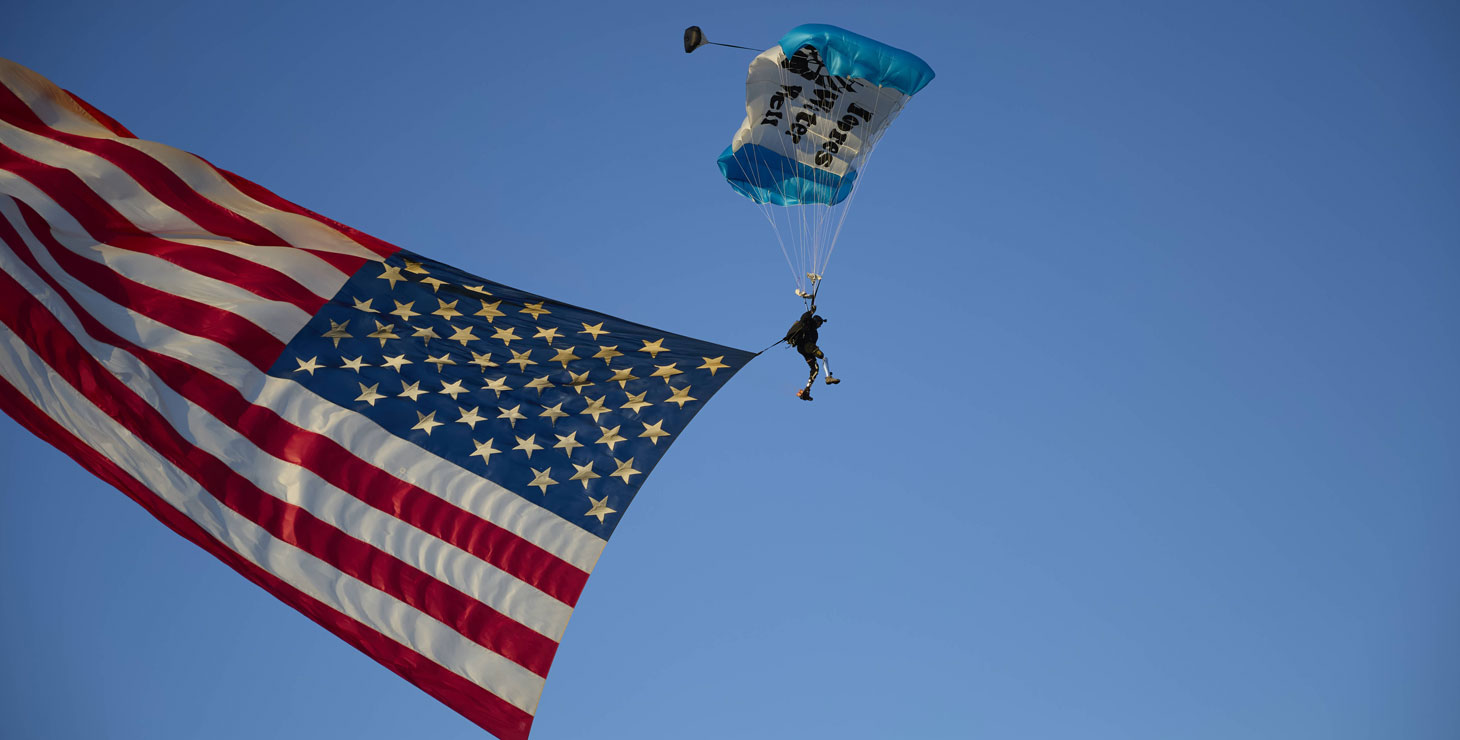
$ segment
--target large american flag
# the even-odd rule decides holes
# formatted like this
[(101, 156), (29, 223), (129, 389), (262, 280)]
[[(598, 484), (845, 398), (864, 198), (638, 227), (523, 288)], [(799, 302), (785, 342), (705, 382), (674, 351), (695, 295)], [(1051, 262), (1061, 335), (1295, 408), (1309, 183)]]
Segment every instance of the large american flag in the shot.
[(162, 522), (393, 671), (504, 740), (527, 737), (547, 672), (574, 606), (604, 546), (641, 484), (697, 411), (752, 354), (635, 324), (472, 276), (320, 216), (189, 153), (138, 138), (101, 112), (18, 64), (0, 61), (0, 409), (138, 502)]

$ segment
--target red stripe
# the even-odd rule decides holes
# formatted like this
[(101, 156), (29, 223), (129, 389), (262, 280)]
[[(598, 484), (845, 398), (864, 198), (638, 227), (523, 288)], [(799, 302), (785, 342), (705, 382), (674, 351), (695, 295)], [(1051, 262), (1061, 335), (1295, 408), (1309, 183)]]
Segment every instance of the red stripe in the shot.
[[(228, 347), (261, 370), (267, 370), (284, 350), (286, 344), (254, 324), (230, 312), (144, 285), (120, 275), (101, 264), (76, 254), (61, 245), (51, 236), (49, 224), (29, 205), (17, 199), (12, 199), (21, 209), (25, 220), (33, 234), (66, 272), (110, 300), (183, 332), (215, 341)], [(16, 241), (17, 253), (25, 252), (23, 258), (33, 258), (28, 251), (19, 249), (23, 242)], [(54, 286), (62, 295), (67, 292), (58, 286)]]
[[(88, 313), (39, 264), (28, 250), (16, 249), (17, 256), (65, 300), (91, 337), (127, 351), (140, 359), (172, 389), (226, 423), (272, 455), (305, 468), (371, 506), (392, 515), (495, 566), (570, 606), (576, 605), (589, 574), (499, 526), (455, 506), (426, 491), (406, 483), (365, 462), (330, 438), (293, 425), (266, 407), (253, 405), (234, 387), (179, 360), (140, 347), (114, 334)], [(0, 237), (22, 243), (4, 219), (0, 220)], [(40, 217), (25, 204), (17, 201), (27, 220)]]
[(317, 295), (284, 273), (226, 252), (164, 239), (138, 228), (91, 188), (86, 180), (69, 170), (40, 163), (0, 144), (0, 166), (21, 176), (70, 213), (97, 242), (158, 257), (191, 272), (232, 284), (266, 299), (288, 303), (312, 314), (328, 301), (328, 296)]
[(387, 553), (354, 538), (299, 507), (269, 495), (220, 460), (188, 442), (163, 415), (100, 364), (51, 313), (9, 275), (0, 275), (0, 322), (10, 327), (52, 370), (164, 458), (198, 482), (214, 498), (278, 538), (326, 562), (343, 572), (438, 620), (464, 636), (539, 675), (545, 677), (558, 644)]
[(125, 471), (87, 445), (27, 399), (5, 379), (0, 376), (0, 408), (42, 440), (58, 448), (96, 476), (118, 488), (172, 530), (196, 544), (257, 585), (471, 721), (502, 740), (526, 740), (534, 717), (465, 679), (306, 594), (232, 551)]
[(88, 137), (58, 130), (49, 126), (7, 87), (0, 85), (0, 118), (26, 131), (102, 157), (127, 173), (151, 194), (214, 235), (248, 244), (265, 245), (287, 245), (286, 241), (267, 229), (200, 195), (169, 168), (142, 151), (112, 139)]
[(232, 172), (215, 166), (210, 161), (208, 164), (230, 181), (237, 188), (257, 201), (282, 211), (293, 213), (310, 218), (328, 226), (345, 235), (382, 259), (386, 258), (401, 250), (398, 246), (323, 216), (315, 212), (284, 199), (265, 188)]
[(113, 118), (93, 106), (86, 101), (70, 91), (61, 90), (98, 122), (114, 134), (127, 138), (137, 138), (134, 134)]

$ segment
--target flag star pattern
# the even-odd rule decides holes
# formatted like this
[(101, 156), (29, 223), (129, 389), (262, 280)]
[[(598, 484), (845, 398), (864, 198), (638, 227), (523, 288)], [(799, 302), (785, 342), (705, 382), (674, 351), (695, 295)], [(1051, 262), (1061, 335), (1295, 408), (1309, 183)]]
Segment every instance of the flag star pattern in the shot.
[(654, 467), (708, 400), (753, 354), (634, 323), (477, 277), (320, 216), (183, 151), (139, 139), (114, 120), (22, 66), (0, 59), (0, 410), (129, 496), (170, 527), (306, 616), (503, 740), (526, 740), (566, 623), (606, 543)]

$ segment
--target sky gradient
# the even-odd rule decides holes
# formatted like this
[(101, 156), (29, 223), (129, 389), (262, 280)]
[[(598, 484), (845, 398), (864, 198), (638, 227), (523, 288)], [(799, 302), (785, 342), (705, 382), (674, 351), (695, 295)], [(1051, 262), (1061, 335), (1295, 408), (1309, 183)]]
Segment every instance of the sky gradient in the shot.
[[(755, 351), (780, 337), (802, 309), (762, 215), (725, 185), (713, 162), (741, 121), (747, 51), (679, 48), (682, 28), (697, 23), (712, 40), (765, 48), (798, 23), (829, 22), (917, 53), (938, 72), (880, 143), (826, 276), (822, 344), (845, 382), (798, 402), (806, 367), (790, 350), (767, 351), (712, 400), (646, 483), (587, 585), (547, 682), (532, 736), (554, 738), (1324, 738), (1456, 738), (1460, 728), (1460, 311), (1459, 13), (1441, 3), (949, 2), (530, 4), (87, 2), (19, 0), (0, 29), (0, 54), (38, 71), (146, 137), (199, 154), (326, 216), (496, 281), (661, 328)], [(32, 739), (476, 738), (481, 731), (229, 570), (7, 418), (0, 418), (0, 737)]]

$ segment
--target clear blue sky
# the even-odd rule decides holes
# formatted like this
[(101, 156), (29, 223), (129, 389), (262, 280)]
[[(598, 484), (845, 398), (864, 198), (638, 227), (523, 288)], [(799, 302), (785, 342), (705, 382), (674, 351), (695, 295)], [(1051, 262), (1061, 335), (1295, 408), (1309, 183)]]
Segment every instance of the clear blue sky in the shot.
[[(939, 72), (884, 139), (838, 248), (823, 296), (823, 344), (846, 381), (806, 405), (793, 397), (806, 368), (786, 349), (761, 356), (707, 407), (646, 485), (590, 580), (546, 686), (533, 737), (586, 738), (1448, 739), (1460, 736), (1460, 322), (1460, 13), (1444, 2), (773, 2), (333, 4), (22, 1), (7, 5), (0, 52), (78, 93), (140, 134), (198, 153), (328, 216), (492, 279), (686, 334), (756, 350), (778, 337), (801, 309), (763, 217), (719, 180), (714, 161), (743, 116), (744, 51), (680, 51), (680, 30), (698, 23), (712, 39), (764, 48), (797, 23), (830, 22), (917, 52)], [(0, 736), (19, 739), (476, 738), (476, 728), (233, 573), (5, 418), (0, 424)]]

